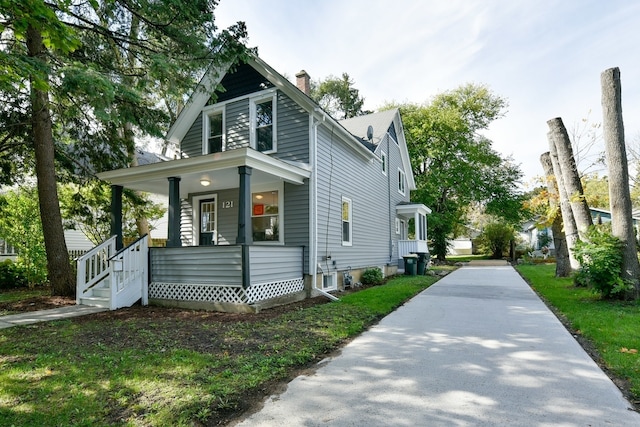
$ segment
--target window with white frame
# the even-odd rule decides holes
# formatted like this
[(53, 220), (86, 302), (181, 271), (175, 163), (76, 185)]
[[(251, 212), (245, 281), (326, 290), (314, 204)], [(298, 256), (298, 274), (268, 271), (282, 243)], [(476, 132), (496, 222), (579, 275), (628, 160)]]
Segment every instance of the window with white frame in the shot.
[(268, 96), (251, 99), (251, 110), (250, 110), (252, 126), (251, 137), (251, 146), (258, 151), (268, 153), (277, 151), (276, 137), (276, 98), (275, 94), (269, 94)]
[(381, 155), (382, 171), (384, 175), (387, 175), (387, 156), (385, 152), (383, 151), (381, 151)]
[(225, 112), (224, 108), (217, 108), (215, 109), (203, 112), (203, 154), (209, 154), (225, 151)]
[(342, 246), (352, 246), (352, 202), (350, 198), (342, 197), (341, 219), (342, 225)]
[(401, 194), (405, 195), (405, 172), (400, 169), (398, 169), (398, 190)]
[(269, 190), (271, 191), (252, 192), (252, 230), (253, 240), (257, 242), (279, 242), (281, 237), (280, 228), (280, 208), (279, 191), (275, 190)]
[(401, 232), (401, 227), (400, 229), (401, 222), (400, 224), (400, 219), (396, 217), (395, 220), (395, 227), (396, 233), (398, 236)]
[(325, 290), (333, 290), (337, 289), (337, 274), (336, 272), (332, 272), (330, 273), (326, 273), (322, 275), (322, 289)]

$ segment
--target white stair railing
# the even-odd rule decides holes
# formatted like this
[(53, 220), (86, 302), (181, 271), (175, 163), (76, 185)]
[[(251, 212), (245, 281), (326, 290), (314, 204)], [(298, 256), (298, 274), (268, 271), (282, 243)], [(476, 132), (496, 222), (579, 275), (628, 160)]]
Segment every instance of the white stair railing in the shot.
[(145, 235), (134, 242), (111, 257), (109, 260), (112, 278), (110, 286), (110, 309), (113, 310), (123, 307), (130, 306), (141, 298), (143, 306), (148, 304), (148, 235)]
[(116, 237), (112, 237), (80, 257), (77, 261), (76, 299), (76, 303), (80, 305), (80, 300), (89, 289), (107, 277), (110, 273), (109, 259), (116, 253), (115, 245)]

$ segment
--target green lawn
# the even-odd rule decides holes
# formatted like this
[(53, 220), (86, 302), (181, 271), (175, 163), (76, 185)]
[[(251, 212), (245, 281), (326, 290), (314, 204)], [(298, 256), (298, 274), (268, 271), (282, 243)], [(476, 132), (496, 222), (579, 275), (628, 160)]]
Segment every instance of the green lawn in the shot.
[(546, 265), (519, 265), (517, 270), (545, 300), (560, 311), (569, 321), (573, 329), (594, 344), (604, 363), (615, 376), (629, 381), (630, 389), (636, 401), (640, 400), (640, 304), (636, 302), (606, 301), (587, 289), (574, 287), (571, 278), (555, 278), (555, 263)]
[(51, 291), (49, 287), (37, 287), (32, 289), (26, 289), (4, 290), (0, 292), (0, 312), (0, 316), (10, 314), (14, 314), (14, 312), (3, 308), (1, 305), (4, 303), (10, 303), (19, 301), (35, 297), (46, 296), (50, 295)]
[(169, 426), (214, 425), (247, 408), (247, 403), (261, 398), (274, 383), (292, 378), (302, 369), (315, 363), (437, 280), (429, 276), (398, 276), (386, 284), (343, 296), (340, 301), (290, 311), (276, 316), (242, 315), (239, 320), (224, 321), (215, 313), (166, 309), (155, 307), (137, 307), (73, 319), (0, 330), (0, 425), (27, 426), (41, 425), (60, 426), (152, 425)]

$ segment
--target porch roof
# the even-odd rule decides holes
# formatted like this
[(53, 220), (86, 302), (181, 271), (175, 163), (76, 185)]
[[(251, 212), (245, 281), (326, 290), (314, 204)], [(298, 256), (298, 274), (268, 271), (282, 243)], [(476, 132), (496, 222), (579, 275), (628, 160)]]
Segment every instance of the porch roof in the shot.
[(396, 215), (408, 218), (413, 218), (416, 213), (424, 215), (429, 215), (432, 211), (427, 207), (423, 204), (411, 203), (401, 203), (396, 206)]
[[(98, 177), (113, 184), (122, 186), (129, 189), (138, 190), (156, 194), (168, 195), (169, 188), (168, 177), (181, 177), (180, 188), (181, 197), (185, 197), (190, 193), (202, 192), (216, 189), (235, 188), (239, 185), (238, 166), (248, 166), (253, 168), (252, 181), (256, 183), (273, 183), (282, 181), (294, 184), (301, 185), (311, 174), (309, 165), (300, 163), (296, 164), (286, 162), (246, 147), (227, 151), (190, 158), (180, 159), (98, 173)], [(204, 179), (208, 180), (211, 184), (205, 187), (199, 182)]]

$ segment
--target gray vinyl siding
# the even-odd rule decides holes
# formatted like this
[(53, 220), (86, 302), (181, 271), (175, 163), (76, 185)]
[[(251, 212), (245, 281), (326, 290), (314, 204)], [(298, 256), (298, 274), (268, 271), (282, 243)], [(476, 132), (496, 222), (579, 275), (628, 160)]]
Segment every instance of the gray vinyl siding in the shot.
[(249, 102), (248, 97), (240, 100), (227, 104), (225, 108), (226, 120), (226, 150), (230, 150), (249, 146), (250, 142), (250, 135)]
[[(395, 212), (392, 217), (389, 205), (388, 175), (382, 174), (380, 161), (366, 159), (347, 146), (345, 142), (339, 139), (326, 126), (320, 126), (319, 132), (317, 168), (318, 172), (318, 260), (324, 272), (342, 270), (347, 267), (358, 268), (381, 266), (394, 261), (390, 249), (390, 222), (394, 222)], [(352, 200), (352, 246), (342, 246), (342, 236), (341, 204), (343, 196)], [(392, 166), (397, 169), (397, 162), (390, 162), (390, 171)], [(331, 255), (331, 262), (326, 261), (327, 255)]]
[(285, 95), (279, 92), (277, 98), (276, 118), (277, 122), (277, 152), (274, 157), (284, 160), (306, 163), (309, 163), (309, 137), (310, 131), (309, 114), (291, 99)]
[(303, 252), (302, 247), (279, 247), (257, 246), (250, 246), (251, 273), (251, 284), (257, 284), (289, 280), (303, 278)]
[(407, 177), (412, 173), (411, 170), (405, 170), (403, 166), (399, 147), (397, 143), (387, 134), (380, 144), (384, 149), (387, 154), (389, 191), (389, 212), (391, 220), (390, 227), (390, 232), (393, 240), (392, 251), (392, 262), (396, 261), (398, 257), (398, 251), (397, 242), (400, 237), (396, 232), (395, 226), (396, 210), (396, 206), (402, 202), (408, 202), (410, 198), (408, 185), (405, 181), (405, 196), (398, 192), (398, 168), (402, 169)]
[(181, 202), (181, 215), (180, 219), (181, 227), (181, 241), (183, 246), (194, 246), (193, 235), (193, 226), (194, 228), (193, 219), (193, 210), (192, 206), (188, 201), (183, 199)]
[[(239, 197), (238, 189), (230, 189), (228, 190), (218, 191), (217, 210), (218, 210), (217, 217), (218, 222), (217, 227), (218, 238), (217, 245), (228, 245), (236, 243), (237, 235), (238, 213), (238, 203)], [(233, 207), (229, 208), (223, 208), (223, 203), (228, 201), (233, 203)]]
[(200, 113), (181, 142), (180, 147), (181, 147), (181, 151), (185, 157), (193, 157), (202, 155), (202, 111)]
[[(309, 183), (306, 181), (304, 185), (295, 185), (287, 183), (284, 184), (284, 231), (285, 233), (284, 238), (286, 246), (304, 246), (308, 249), (310, 247), (309, 234)], [(309, 266), (307, 261), (304, 268)]]
[(151, 282), (174, 283), (219, 284), (236, 285), (242, 285), (242, 274), (241, 267), (242, 261), (241, 250), (239, 246), (222, 247), (218, 246), (193, 246), (178, 248), (151, 248), (150, 252), (151, 272)]

